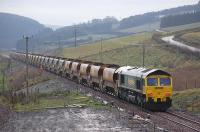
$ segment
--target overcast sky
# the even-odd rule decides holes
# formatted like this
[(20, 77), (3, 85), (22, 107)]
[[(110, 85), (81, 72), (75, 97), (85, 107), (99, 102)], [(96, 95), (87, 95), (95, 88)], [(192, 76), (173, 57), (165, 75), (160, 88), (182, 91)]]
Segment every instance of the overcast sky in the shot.
[(43, 24), (60, 25), (67, 25), (76, 24), (81, 22), (85, 22), (94, 18), (103, 18), (107, 16), (113, 16), (119, 19), (121, 19), (132, 15), (144, 13), (150, 11), (157, 11), (163, 9), (185, 5), (197, 3), (199, 0), (0, 0), (0, 12), (5, 12), (12, 13), (32, 18), (38, 21)]

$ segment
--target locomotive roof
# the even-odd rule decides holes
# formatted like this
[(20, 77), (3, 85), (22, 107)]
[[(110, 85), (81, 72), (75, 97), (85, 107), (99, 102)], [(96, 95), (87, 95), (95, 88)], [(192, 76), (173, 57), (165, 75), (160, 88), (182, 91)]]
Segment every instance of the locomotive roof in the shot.
[(166, 75), (171, 76), (170, 74), (162, 70), (157, 69), (153, 69), (141, 67), (135, 67), (127, 66), (123, 66), (125, 67), (121, 67), (116, 70), (116, 73), (127, 75), (132, 76), (143, 78), (144, 78), (150, 75)]

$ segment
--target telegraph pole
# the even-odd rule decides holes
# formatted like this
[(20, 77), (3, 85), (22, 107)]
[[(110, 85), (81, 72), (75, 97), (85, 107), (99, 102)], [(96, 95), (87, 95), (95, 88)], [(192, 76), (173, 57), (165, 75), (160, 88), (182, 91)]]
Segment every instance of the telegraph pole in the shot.
[(23, 38), (26, 40), (26, 88), (27, 98), (27, 102), (29, 102), (29, 96), (28, 83), (28, 45), (29, 37), (27, 36)]
[(29, 102), (29, 96), (28, 83), (28, 43), (29, 37), (25, 37), (26, 41), (26, 81), (27, 95), (27, 99)]

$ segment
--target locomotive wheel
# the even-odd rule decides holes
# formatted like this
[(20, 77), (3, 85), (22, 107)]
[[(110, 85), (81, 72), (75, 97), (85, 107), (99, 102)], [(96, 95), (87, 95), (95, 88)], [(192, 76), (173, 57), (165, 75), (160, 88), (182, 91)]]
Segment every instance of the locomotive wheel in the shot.
[(121, 92), (121, 90), (119, 90), (118, 92), (118, 96), (121, 100), (122, 99)]
[(118, 90), (114, 90), (115, 93), (114, 93), (116, 97), (119, 97), (119, 91)]
[(137, 95), (137, 104), (142, 107), (146, 106), (145, 105), (145, 98), (139, 95), (138, 97)]

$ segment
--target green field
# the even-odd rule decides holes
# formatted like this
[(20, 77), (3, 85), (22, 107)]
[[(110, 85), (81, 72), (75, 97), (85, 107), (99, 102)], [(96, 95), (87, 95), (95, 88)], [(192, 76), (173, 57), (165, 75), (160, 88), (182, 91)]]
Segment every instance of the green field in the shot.
[(120, 31), (120, 32), (131, 33), (138, 33), (148, 31), (152, 31), (156, 29), (159, 29), (160, 27), (160, 22), (154, 22), (156, 23), (146, 24), (139, 26), (134, 27), (121, 30)]
[(175, 32), (184, 30), (191, 29), (195, 28), (200, 27), (200, 23), (191, 23), (193, 24), (189, 24), (177, 26), (165, 28), (161, 29), (168, 32)]
[[(102, 42), (102, 50), (103, 52), (119, 48), (133, 44), (142, 42), (143, 41), (146, 39), (152, 38), (150, 33), (142, 33), (140, 34), (134, 35), (125, 37), (117, 38), (106, 40)], [(101, 49), (101, 44), (99, 40), (98, 42), (92, 43), (89, 44), (76, 47), (65, 48), (58, 51), (57, 50), (57, 55), (70, 58), (76, 58), (83, 57), (94, 54), (100, 53)]]
[[(81, 40), (91, 39), (91, 41), (101, 40), (99, 39), (103, 38), (108, 39), (109, 38), (116, 37), (116, 35), (108, 34), (100, 34), (102, 35), (96, 34), (90, 34), (83, 36), (78, 36), (77, 39), (78, 41), (78, 39)], [(73, 38), (67, 40), (70, 41), (74, 41), (74, 36)]]

